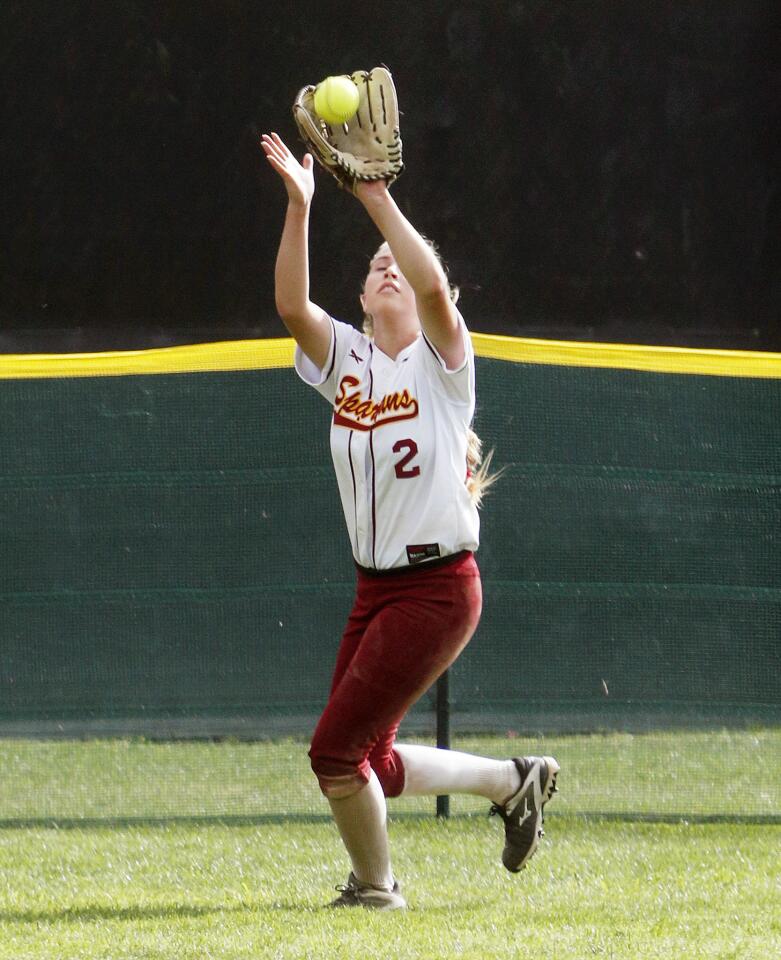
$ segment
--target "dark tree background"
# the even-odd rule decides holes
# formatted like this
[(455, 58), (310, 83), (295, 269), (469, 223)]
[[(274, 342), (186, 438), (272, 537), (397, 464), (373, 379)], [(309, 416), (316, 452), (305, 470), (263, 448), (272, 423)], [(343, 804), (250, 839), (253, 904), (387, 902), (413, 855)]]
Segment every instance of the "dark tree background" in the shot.
[[(0, 349), (95, 349), (223, 337), (284, 335), (273, 306), (273, 264), (284, 208), (284, 191), (257, 148), (258, 132), (275, 129), (299, 150), (289, 108), (297, 88), (331, 74), (387, 63), (398, 84), (407, 169), (393, 193), (417, 226), (437, 240), (463, 293), (462, 310), (475, 331), (781, 350), (779, 259), (779, 101), (781, 90), (776, 2), (760, 0), (524, 0), (417, 0), (364, 9), (333, 2), (81, 0), (5, 0), (0, 9), (3, 115)], [(358, 320), (357, 290), (378, 238), (356, 202), (319, 176), (312, 231), (313, 297), (340, 317)]]

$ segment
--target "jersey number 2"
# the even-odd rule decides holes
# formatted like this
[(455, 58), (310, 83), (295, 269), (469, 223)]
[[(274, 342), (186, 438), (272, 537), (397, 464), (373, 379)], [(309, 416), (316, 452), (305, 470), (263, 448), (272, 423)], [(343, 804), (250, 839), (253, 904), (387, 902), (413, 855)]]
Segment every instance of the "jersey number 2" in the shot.
[(418, 453), (418, 448), (416, 443), (411, 439), (403, 439), (398, 441), (393, 445), (392, 449), (394, 453), (400, 453), (406, 451), (405, 455), (394, 465), (396, 477), (400, 479), (413, 478), (420, 475), (420, 469), (419, 465), (409, 466), (410, 463)]

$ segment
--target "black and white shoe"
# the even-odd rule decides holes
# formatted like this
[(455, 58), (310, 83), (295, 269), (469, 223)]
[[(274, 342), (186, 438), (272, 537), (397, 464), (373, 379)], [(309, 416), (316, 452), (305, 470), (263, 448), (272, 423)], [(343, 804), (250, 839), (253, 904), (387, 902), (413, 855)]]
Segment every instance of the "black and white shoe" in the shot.
[(556, 780), (560, 767), (556, 760), (551, 756), (512, 758), (520, 775), (521, 787), (505, 804), (493, 804), (489, 814), (501, 816), (505, 826), (505, 844), (502, 856), (502, 863), (508, 871), (515, 873), (523, 869), (536, 850), (540, 839), (543, 835), (543, 808), (556, 791)]

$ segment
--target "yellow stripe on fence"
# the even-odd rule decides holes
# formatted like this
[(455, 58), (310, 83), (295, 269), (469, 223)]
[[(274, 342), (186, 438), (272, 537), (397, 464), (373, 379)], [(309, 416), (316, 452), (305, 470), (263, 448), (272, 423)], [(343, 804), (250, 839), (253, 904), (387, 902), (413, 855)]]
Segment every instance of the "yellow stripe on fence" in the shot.
[[(131, 351), (73, 354), (22, 354), (0, 355), (0, 379), (67, 378), (251, 370), (292, 367), (295, 342), (289, 338), (230, 341)], [(756, 378), (781, 378), (781, 353), (575, 342), (521, 338), (473, 333), (476, 356), (516, 363), (636, 370), (654, 372)]]
[(622, 369), (655, 372), (754, 378), (781, 378), (781, 354), (746, 351), (649, 346), (544, 340), (479, 334), (475, 332), (472, 336), (476, 354), (481, 357), (519, 363)]
[(218, 342), (133, 351), (73, 354), (29, 354), (0, 356), (0, 379), (65, 378), (206, 372), (266, 369), (293, 366), (294, 343), (291, 338), (280, 338)]

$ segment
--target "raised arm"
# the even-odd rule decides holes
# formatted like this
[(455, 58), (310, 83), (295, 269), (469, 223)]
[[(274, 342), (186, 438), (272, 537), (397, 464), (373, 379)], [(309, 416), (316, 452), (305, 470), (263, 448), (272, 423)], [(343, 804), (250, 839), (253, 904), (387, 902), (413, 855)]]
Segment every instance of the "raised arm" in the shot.
[(463, 363), (465, 355), (463, 339), (455, 306), (451, 298), (448, 280), (433, 250), (398, 208), (384, 181), (356, 183), (354, 192), (388, 244), (400, 269), (415, 292), (418, 314), (423, 331), (445, 361), (449, 369), (456, 369)]
[(309, 298), (308, 228), (311, 205), (314, 193), (313, 159), (310, 154), (305, 154), (302, 164), (298, 162), (277, 133), (263, 135), (261, 144), (269, 163), (282, 179), (288, 195), (288, 204), (275, 266), (275, 300), (278, 313), (289, 332), (310, 360), (322, 369), (327, 359), (331, 335), (331, 328), (326, 313)]

